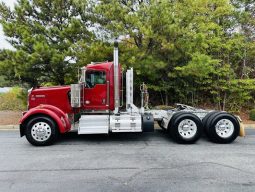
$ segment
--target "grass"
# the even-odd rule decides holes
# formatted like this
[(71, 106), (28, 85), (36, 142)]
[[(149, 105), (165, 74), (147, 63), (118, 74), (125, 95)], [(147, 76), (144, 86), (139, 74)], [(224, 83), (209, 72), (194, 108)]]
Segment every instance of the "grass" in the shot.
[(9, 110), (18, 111), (26, 109), (26, 105), (24, 99), (24, 94), (22, 89), (17, 87), (13, 87), (12, 90), (6, 93), (1, 93), (0, 96), (0, 110)]

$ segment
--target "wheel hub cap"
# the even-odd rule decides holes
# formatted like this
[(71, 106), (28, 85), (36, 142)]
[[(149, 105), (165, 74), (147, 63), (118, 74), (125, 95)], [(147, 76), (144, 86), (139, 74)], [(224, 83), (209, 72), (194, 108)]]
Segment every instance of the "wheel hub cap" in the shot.
[(193, 138), (197, 131), (197, 126), (195, 122), (189, 119), (185, 119), (181, 121), (178, 126), (178, 131), (181, 136), (186, 139)]
[(49, 125), (50, 124), (48, 124), (44, 122), (38, 122), (34, 124), (31, 130), (31, 134), (34, 140), (35, 139), (37, 141), (46, 141), (51, 135), (51, 129)]
[(185, 124), (186, 125), (183, 125), (182, 129), (183, 131), (187, 131), (191, 129), (190, 128), (189, 125)]
[(234, 130), (234, 126), (232, 122), (230, 120), (226, 119), (220, 119), (222, 120), (218, 121), (215, 127), (216, 127), (216, 132), (218, 135), (219, 136), (223, 138), (227, 138), (231, 136), (233, 134)]
[(45, 136), (46, 132), (42, 127), (40, 127), (36, 130), (36, 134), (41, 137)]

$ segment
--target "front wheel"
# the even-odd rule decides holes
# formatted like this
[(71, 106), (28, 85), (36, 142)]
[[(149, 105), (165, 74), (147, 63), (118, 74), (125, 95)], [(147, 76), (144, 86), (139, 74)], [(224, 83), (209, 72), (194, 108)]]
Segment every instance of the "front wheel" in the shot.
[(37, 146), (44, 146), (51, 145), (56, 140), (58, 136), (58, 132), (56, 124), (51, 118), (44, 116), (38, 116), (33, 118), (27, 123), (26, 128), (26, 137), (30, 144)]

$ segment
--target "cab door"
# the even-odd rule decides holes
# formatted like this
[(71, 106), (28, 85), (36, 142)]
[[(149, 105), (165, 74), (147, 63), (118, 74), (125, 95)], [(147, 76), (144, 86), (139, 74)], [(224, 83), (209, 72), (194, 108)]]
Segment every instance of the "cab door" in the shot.
[(109, 107), (108, 98), (107, 98), (109, 90), (109, 86), (106, 77), (106, 72), (102, 70), (87, 70), (86, 73), (86, 81), (83, 96), (83, 105), (84, 109), (89, 110), (107, 110)]

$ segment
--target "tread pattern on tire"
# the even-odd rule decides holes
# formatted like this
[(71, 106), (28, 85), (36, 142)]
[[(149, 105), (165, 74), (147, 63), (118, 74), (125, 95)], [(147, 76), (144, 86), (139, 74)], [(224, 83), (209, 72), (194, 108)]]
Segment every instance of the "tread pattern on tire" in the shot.
[[(186, 144), (190, 144), (194, 143), (200, 138), (202, 131), (202, 123), (200, 119), (195, 115), (189, 112), (184, 112), (180, 113), (176, 113), (176, 115), (172, 117), (171, 121), (169, 123), (168, 128), (170, 136), (178, 143)], [(194, 137), (190, 138), (191, 139), (186, 139), (181, 136), (178, 131), (178, 127), (179, 123), (184, 119), (190, 119), (195, 122), (197, 127), (197, 131)]]
[(207, 127), (207, 122), (209, 121), (209, 117), (210, 118), (217, 113), (219, 113), (219, 111), (213, 111), (209, 113), (202, 119), (203, 129), (203, 131), (208, 138), (209, 138), (209, 135)]
[[(53, 144), (55, 142), (59, 135), (59, 132), (57, 128), (56, 124), (50, 117), (44, 116), (36, 116), (29, 120), (25, 127), (25, 133), (26, 137), (29, 142), (30, 143), (35, 146), (47, 146)], [(52, 134), (51, 135), (48, 140), (41, 142), (34, 140), (31, 134), (31, 129), (34, 124), (40, 121), (45, 122), (49, 124), (50, 125)]]
[[(208, 132), (208, 136), (210, 140), (216, 143), (223, 143), (221, 144), (229, 143), (233, 142), (238, 136), (240, 131), (240, 126), (238, 121), (235, 116), (232, 115), (228, 113), (224, 112), (220, 112), (211, 116), (208, 120), (206, 124), (206, 128)], [(220, 119), (227, 119), (231, 121), (232, 122), (234, 126), (234, 130), (233, 134), (229, 137), (227, 138), (223, 138), (219, 136), (216, 132), (216, 131), (215, 127), (217, 123)]]

